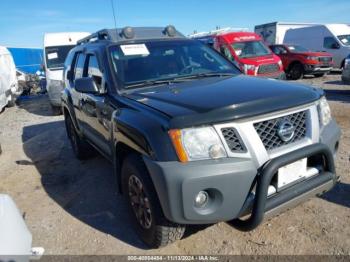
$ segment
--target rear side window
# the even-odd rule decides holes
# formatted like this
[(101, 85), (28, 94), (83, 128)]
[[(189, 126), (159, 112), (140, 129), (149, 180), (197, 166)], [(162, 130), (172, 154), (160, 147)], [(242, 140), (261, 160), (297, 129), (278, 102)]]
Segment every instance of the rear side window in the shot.
[(81, 53), (79, 54), (78, 55), (78, 56), (75, 68), (74, 75), (74, 79), (82, 78), (83, 77), (84, 69), (85, 59), (85, 55)]
[(101, 88), (102, 80), (102, 78), (103, 76), (98, 63), (97, 57), (94, 55), (89, 55), (88, 57), (88, 61), (87, 76), (93, 78), (96, 84), (99, 89)]
[(324, 40), (324, 48), (330, 49), (334, 49), (337, 44), (338, 44), (336, 40), (332, 37), (325, 37)]

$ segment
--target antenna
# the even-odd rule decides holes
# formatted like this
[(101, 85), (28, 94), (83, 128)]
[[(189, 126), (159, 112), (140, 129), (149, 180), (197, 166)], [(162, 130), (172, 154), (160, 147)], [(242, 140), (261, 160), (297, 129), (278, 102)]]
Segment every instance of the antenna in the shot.
[(114, 0), (111, 0), (112, 9), (114, 21), (114, 25), (116, 29), (117, 27), (116, 20), (115, 11), (114, 4)]

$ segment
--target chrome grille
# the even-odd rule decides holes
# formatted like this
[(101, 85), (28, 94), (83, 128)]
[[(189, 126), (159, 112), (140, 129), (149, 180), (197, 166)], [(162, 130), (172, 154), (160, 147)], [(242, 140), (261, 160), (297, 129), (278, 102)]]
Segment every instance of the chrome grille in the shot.
[(238, 153), (246, 152), (246, 149), (237, 132), (234, 128), (222, 128), (221, 131), (224, 138), (230, 150), (235, 153), (235, 152)]
[(319, 57), (319, 61), (324, 63), (328, 63), (332, 61), (332, 57)]
[(258, 73), (259, 74), (265, 74), (277, 72), (279, 71), (279, 65), (277, 64), (266, 64), (268, 65), (263, 65), (259, 66)]
[[(306, 123), (307, 111), (300, 112), (285, 116), (256, 123), (255, 122), (254, 127), (259, 135), (265, 147), (268, 151), (297, 141), (303, 139), (306, 135), (307, 128)], [(292, 123), (295, 128), (295, 132), (293, 137), (290, 141), (286, 142), (281, 139), (277, 133), (279, 123), (284, 120), (288, 120), (291, 124)]]

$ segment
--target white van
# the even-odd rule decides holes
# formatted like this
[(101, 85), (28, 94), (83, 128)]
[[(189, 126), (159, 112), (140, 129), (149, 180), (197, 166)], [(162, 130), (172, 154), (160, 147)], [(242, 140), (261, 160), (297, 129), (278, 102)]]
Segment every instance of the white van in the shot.
[(18, 88), (18, 83), (16, 75), (16, 69), (13, 58), (11, 54), (6, 47), (0, 46), (0, 113), (5, 106), (13, 106), (15, 102), (16, 97), (21, 94)]
[(350, 53), (350, 27), (346, 24), (326, 24), (324, 25), (320, 25), (302, 28), (295, 29), (291, 29), (287, 31), (284, 39), (284, 44), (295, 44), (300, 45), (314, 51), (325, 51), (332, 54), (335, 63), (334, 68), (343, 68), (345, 59)]
[(47, 83), (47, 89), (50, 101), (53, 107), (58, 109), (61, 105), (61, 93), (63, 89), (63, 70), (64, 64), (66, 57), (71, 49), (76, 45), (77, 41), (91, 34), (90, 33), (84, 32), (64, 32), (60, 33), (48, 33), (44, 35), (44, 57), (45, 71)]

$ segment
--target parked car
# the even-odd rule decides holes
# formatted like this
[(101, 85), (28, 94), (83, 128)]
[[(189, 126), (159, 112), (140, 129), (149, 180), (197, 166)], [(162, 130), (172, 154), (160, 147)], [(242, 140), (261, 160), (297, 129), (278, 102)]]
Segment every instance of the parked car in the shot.
[(8, 50), (4, 47), (0, 46), (0, 103), (0, 112), (7, 106), (13, 106), (17, 97), (21, 94), (21, 90), (19, 88), (16, 73), (16, 68), (12, 56)]
[(254, 33), (246, 32), (228, 32), (219, 30), (210, 32), (206, 35), (201, 33), (199, 37), (195, 35), (191, 37), (213, 46), (216, 50), (220, 52), (228, 59), (239, 67), (244, 73), (248, 75), (272, 78), (281, 79), (285, 79), (282, 63), (279, 57), (273, 54), (269, 48), (264, 43), (261, 37)]
[[(254, 229), (262, 222), (265, 214), (276, 214), (313, 196), (319, 195), (331, 189), (338, 179), (333, 165), (340, 137), (340, 129), (332, 118), (329, 106), (322, 90), (299, 84), (245, 76), (231, 63), (210, 47), (198, 41), (186, 38), (171, 25), (165, 28), (131, 28), (102, 30), (80, 41), (77, 47), (71, 50), (66, 60), (64, 69), (65, 89), (62, 95), (62, 103), (67, 133), (76, 156), (80, 159), (89, 157), (94, 148), (112, 162), (117, 188), (124, 194), (129, 206), (132, 222), (143, 241), (151, 247), (160, 247), (182, 238), (186, 225), (215, 223), (221, 221), (228, 221), (237, 228), (245, 231)], [(252, 214), (247, 220), (240, 219), (247, 214)]]
[(344, 68), (342, 74), (342, 80), (344, 83), (348, 83), (349, 85), (350, 81), (350, 54), (345, 61), (344, 66)]
[(309, 74), (317, 76), (322, 76), (330, 72), (333, 68), (333, 64), (332, 55), (328, 53), (324, 52), (313, 52), (301, 46), (288, 44), (283, 45), (271, 45), (270, 47), (273, 52), (280, 57), (287, 76), (291, 79), (296, 80), (302, 78), (304, 74)]
[(61, 93), (63, 90), (63, 68), (66, 57), (69, 52), (76, 44), (78, 40), (83, 38), (89, 35), (89, 33), (83, 32), (65, 32), (61, 33), (48, 33), (44, 35), (44, 61), (46, 80), (46, 87), (49, 97), (49, 99), (54, 111), (59, 112), (61, 105)]
[(41, 247), (32, 248), (32, 236), (26, 225), (24, 220), (20, 212), (15, 203), (9, 195), (0, 194), (0, 261), (29, 261), (32, 259), (38, 259), (44, 254), (44, 249)]
[(328, 52), (333, 56), (334, 63), (334, 67), (341, 69), (344, 67), (345, 58), (350, 54), (350, 27), (345, 24), (327, 24), (325, 25), (318, 25), (314, 26), (295, 29), (291, 29), (287, 31), (284, 40), (284, 44), (296, 44), (317, 52), (323, 51)]

